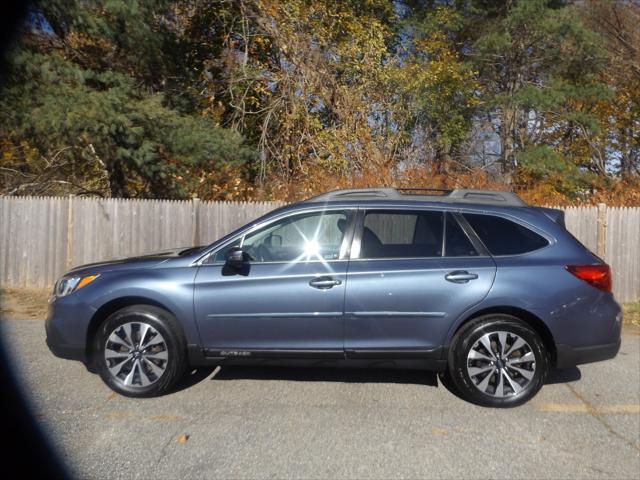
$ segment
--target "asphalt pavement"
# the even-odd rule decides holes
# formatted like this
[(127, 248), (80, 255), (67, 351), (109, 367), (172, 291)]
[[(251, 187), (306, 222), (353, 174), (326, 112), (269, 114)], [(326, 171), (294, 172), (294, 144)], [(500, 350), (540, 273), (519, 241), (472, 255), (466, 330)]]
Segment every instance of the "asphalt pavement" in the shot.
[(555, 372), (543, 390), (527, 405), (507, 410), (488, 409), (468, 404), (448, 391), (433, 374), (419, 371), (226, 367), (196, 371), (173, 393), (161, 398), (139, 400), (118, 396), (79, 363), (55, 358), (45, 346), (44, 324), (37, 320), (0, 320), (2, 340), (23, 383), (34, 417), (73, 474), (83, 478), (383, 478), (572, 478), (640, 478), (640, 330), (625, 330), (621, 351), (615, 360)]

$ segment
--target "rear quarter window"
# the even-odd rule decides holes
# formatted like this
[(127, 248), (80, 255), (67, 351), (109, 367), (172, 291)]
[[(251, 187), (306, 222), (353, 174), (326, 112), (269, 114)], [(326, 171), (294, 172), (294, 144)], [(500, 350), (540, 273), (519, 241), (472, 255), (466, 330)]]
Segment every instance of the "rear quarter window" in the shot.
[(473, 229), (492, 255), (513, 255), (531, 252), (547, 246), (550, 243), (543, 237), (529, 229), (519, 224), (498, 216), (490, 215), (464, 213), (464, 217)]

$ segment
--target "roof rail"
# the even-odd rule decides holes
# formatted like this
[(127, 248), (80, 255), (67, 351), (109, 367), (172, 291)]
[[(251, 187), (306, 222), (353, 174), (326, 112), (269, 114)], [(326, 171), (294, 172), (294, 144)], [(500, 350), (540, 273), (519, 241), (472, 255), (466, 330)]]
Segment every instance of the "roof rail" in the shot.
[(514, 206), (528, 206), (517, 194), (512, 192), (472, 189), (455, 189), (451, 190), (441, 189), (405, 188), (365, 188), (363, 189), (347, 189), (331, 191), (305, 200), (305, 202), (315, 202), (343, 200), (377, 200), (384, 199), (407, 200), (438, 202), (461, 203)]
[[(424, 188), (396, 188), (396, 191), (404, 195), (412, 194), (412, 192), (419, 192), (414, 194), (424, 195), (429, 194), (445, 195), (449, 194), (452, 190), (450, 189), (446, 189)], [(428, 193), (422, 193), (424, 192), (430, 192)]]
[(486, 202), (491, 203), (500, 203), (511, 206), (526, 206), (528, 205), (516, 194), (512, 192), (472, 189), (455, 189), (450, 192), (448, 196), (451, 199), (455, 199), (459, 201), (465, 201), (471, 203), (482, 203)]

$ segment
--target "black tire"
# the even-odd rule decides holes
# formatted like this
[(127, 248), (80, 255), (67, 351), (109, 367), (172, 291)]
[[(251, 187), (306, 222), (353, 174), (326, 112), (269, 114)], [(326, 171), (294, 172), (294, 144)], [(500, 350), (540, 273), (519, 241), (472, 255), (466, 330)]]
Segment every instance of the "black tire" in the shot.
[[(96, 370), (102, 379), (112, 390), (129, 397), (151, 397), (163, 395), (172, 389), (182, 377), (187, 367), (186, 352), (186, 343), (182, 331), (173, 315), (158, 307), (147, 305), (132, 305), (117, 311), (109, 316), (100, 326), (93, 340), (93, 359)], [(121, 338), (125, 328), (132, 332), (131, 338), (136, 357), (133, 357), (134, 353), (127, 352), (123, 341), (122, 356), (130, 355), (131, 360), (106, 360), (105, 355), (106, 349), (110, 354), (118, 347), (109, 339), (114, 339), (113, 333)], [(134, 344), (138, 341), (142, 344), (140, 331), (146, 327), (139, 325), (147, 325), (151, 327), (145, 335), (148, 344), (163, 341), (151, 346), (152, 350), (148, 352)], [(110, 371), (109, 367), (120, 370), (118, 377)], [(129, 384), (125, 384), (128, 374), (133, 371)], [(168, 357), (165, 359), (155, 359), (156, 356)], [(140, 360), (137, 366), (133, 366), (136, 359)], [(158, 376), (153, 372), (163, 370)], [(147, 386), (142, 383), (152, 381)], [(149, 355), (142, 360), (140, 356)]]
[[(475, 319), (462, 327), (454, 337), (449, 350), (447, 371), (444, 376), (455, 388), (462, 398), (481, 406), (500, 408), (507, 408), (521, 405), (532, 399), (544, 384), (549, 370), (549, 354), (539, 334), (523, 321), (513, 316), (504, 314), (489, 314)], [(523, 352), (532, 353), (536, 361), (525, 363), (514, 363), (520, 370), (516, 370), (503, 361), (506, 357), (496, 352), (501, 348), (497, 332), (507, 332), (505, 350), (515, 343), (516, 335), (525, 341), (527, 345), (511, 353), (510, 361), (518, 362), (523, 360)], [(499, 366), (504, 366), (504, 370), (498, 370), (498, 361), (473, 360), (468, 357), (472, 348), (478, 353), (478, 344), (481, 352), (489, 353), (482, 348), (481, 338), (489, 339), (491, 348), (496, 348), (490, 353), (501, 359)], [(469, 374), (468, 366), (475, 372), (487, 367), (489, 373)], [(490, 376), (485, 384), (481, 381)], [(525, 375), (520, 374), (521, 370), (526, 370)], [(512, 387), (511, 382), (518, 383)], [(531, 375), (530, 380), (525, 377)], [(531, 358), (530, 354), (525, 358)], [(490, 334), (489, 338), (484, 336)]]

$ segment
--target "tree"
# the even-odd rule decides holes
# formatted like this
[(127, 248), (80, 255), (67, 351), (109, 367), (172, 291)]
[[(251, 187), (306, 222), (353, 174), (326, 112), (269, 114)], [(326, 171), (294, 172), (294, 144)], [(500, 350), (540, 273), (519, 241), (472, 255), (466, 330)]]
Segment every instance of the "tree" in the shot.
[(396, 15), (392, 5), (384, 0), (347, 2), (288, 0), (282, 2), (261, 0), (239, 3), (226, 33), (225, 51), (221, 54), (225, 67), (225, 82), (218, 92), (226, 109), (222, 120), (239, 129), (257, 144), (261, 155), (258, 178), (262, 183), (268, 178), (277, 178), (286, 184), (312, 171), (321, 170), (339, 176), (373, 163), (382, 166), (392, 161), (394, 137), (384, 125), (383, 116), (391, 112), (385, 105), (390, 95), (388, 80), (388, 45), (393, 35), (390, 25)]
[[(5, 190), (9, 193), (52, 193), (64, 191), (89, 192), (121, 196), (183, 197), (189, 195), (185, 180), (196, 175), (199, 170), (213, 170), (230, 165), (241, 165), (252, 160), (253, 152), (236, 132), (216, 127), (211, 118), (201, 115), (190, 88), (190, 73), (184, 74), (175, 55), (181, 51), (178, 37), (167, 26), (166, 19), (173, 18), (170, 2), (98, 2), (92, 3), (61, 1), (48, 3), (34, 13), (26, 28), (24, 42), (12, 53), (0, 100), (5, 120), (1, 131)], [(178, 90), (176, 78), (183, 82)]]
[(637, 2), (598, 0), (402, 0), (220, 0), (213, 2), (198, 0), (55, 0), (36, 4), (11, 55), (0, 98), (4, 118), (0, 128), (0, 192), (14, 194), (83, 194), (220, 199), (295, 199), (333, 188), (373, 185), (493, 187), (517, 189), (526, 196), (563, 201), (602, 198), (603, 192), (637, 188), (640, 166), (640, 71)]
[[(604, 65), (605, 53), (601, 47), (601, 38), (581, 23), (574, 7), (547, 0), (509, 1), (504, 8), (484, 10), (494, 15), (487, 20), (485, 29), (475, 42), (470, 56), (478, 68), (485, 113), (495, 127), (499, 140), (499, 158), (505, 181), (511, 182), (518, 169), (530, 178), (538, 180), (549, 174), (565, 179), (569, 175), (574, 181), (581, 176), (582, 161), (577, 163), (563, 148), (564, 139), (574, 135), (591, 135), (598, 127), (591, 110), (592, 105), (608, 95), (607, 88), (597, 80)], [(570, 188), (579, 188), (572, 180)]]
[(590, 139), (592, 149), (597, 153), (607, 171), (619, 173), (622, 178), (629, 180), (640, 175), (640, 30), (637, 26), (640, 22), (640, 4), (632, 2), (614, 2), (598, 0), (590, 0), (581, 11), (585, 23), (601, 35), (605, 41), (604, 46), (607, 51), (607, 67), (599, 75), (601, 81), (612, 89), (613, 94), (596, 105), (594, 112), (602, 126), (601, 134)]
[(407, 126), (414, 131), (427, 131), (429, 139), (419, 138), (421, 142), (430, 141), (433, 147), (430, 158), (422, 158), (423, 162), (431, 160), (435, 162), (439, 172), (444, 173), (448, 171), (454, 158), (460, 163), (464, 143), (467, 139), (478, 102), (477, 95), (479, 87), (475, 72), (470, 64), (462, 60), (457, 37), (463, 25), (463, 15), (453, 7), (435, 6), (429, 1), (426, 5), (416, 6), (407, 15), (404, 32), (406, 56), (396, 70), (396, 81), (403, 96), (404, 110), (411, 116)]

